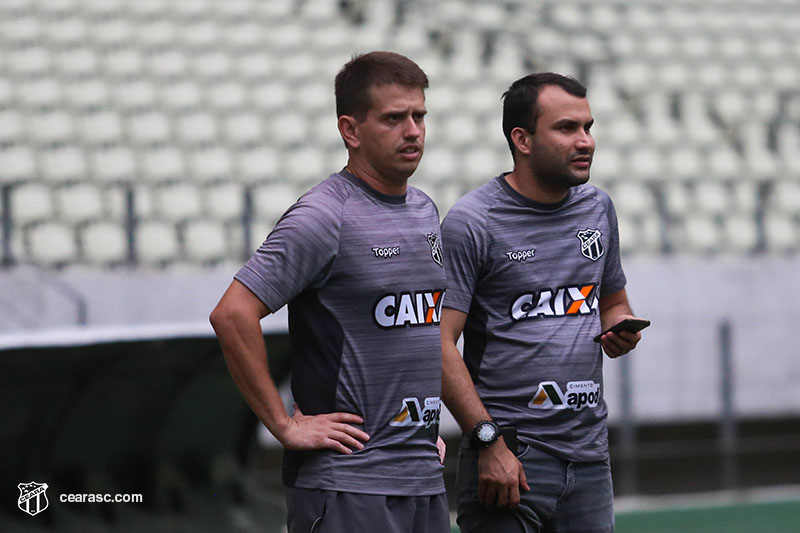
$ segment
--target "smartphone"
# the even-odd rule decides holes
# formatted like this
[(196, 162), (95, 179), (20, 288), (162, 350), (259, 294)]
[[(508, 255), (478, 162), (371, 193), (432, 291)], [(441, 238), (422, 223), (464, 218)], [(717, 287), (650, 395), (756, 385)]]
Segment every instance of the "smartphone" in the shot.
[(622, 331), (629, 331), (635, 333), (647, 327), (652, 323), (648, 320), (642, 319), (625, 319), (595, 337), (593, 342), (600, 342), (602, 335), (611, 332), (618, 333)]

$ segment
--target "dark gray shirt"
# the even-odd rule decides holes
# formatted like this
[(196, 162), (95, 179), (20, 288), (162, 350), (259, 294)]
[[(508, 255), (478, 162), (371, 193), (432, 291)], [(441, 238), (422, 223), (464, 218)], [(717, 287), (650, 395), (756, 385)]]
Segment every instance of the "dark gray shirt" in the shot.
[(288, 303), (290, 336), (292, 340), (292, 393), (302, 412), (309, 415), (339, 411), (354, 413), (364, 417), (363, 429), (371, 436), (365, 448), (347, 456), (328, 450), (304, 452), (286, 451), (284, 455), (284, 481), (288, 486), (389, 495), (430, 495), (445, 492), (435, 443), (438, 433), (441, 381), (441, 351), (439, 324), (445, 280), (439, 236), (439, 214), (430, 197), (410, 186), (405, 196), (388, 196), (375, 191), (346, 171), (334, 174), (305, 194), (285, 213), (260, 248), (235, 276), (273, 311)]
[(627, 283), (620, 263), (616, 214), (609, 196), (589, 184), (572, 188), (567, 198), (558, 205), (539, 205), (516, 192), (501, 175), (459, 199), (442, 223), (442, 234), (447, 253), (448, 292), (444, 305), (468, 314), (464, 332), (464, 359), (483, 403), (497, 423), (517, 425), (520, 440), (563, 458), (576, 461), (600, 460), (608, 457), (607, 430), (607, 409), (603, 398), (602, 347), (592, 339), (601, 331), (598, 307), (598, 296), (618, 292)]

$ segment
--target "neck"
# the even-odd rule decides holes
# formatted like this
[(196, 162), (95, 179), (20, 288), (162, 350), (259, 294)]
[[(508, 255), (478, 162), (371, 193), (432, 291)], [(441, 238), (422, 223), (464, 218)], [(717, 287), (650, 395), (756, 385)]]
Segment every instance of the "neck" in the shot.
[(569, 194), (569, 189), (564, 190), (560, 188), (556, 190), (542, 186), (531, 173), (521, 173), (517, 167), (512, 172), (506, 175), (506, 180), (512, 188), (525, 197), (536, 202), (544, 204), (555, 204), (563, 200)]
[(407, 190), (407, 179), (402, 180), (400, 183), (387, 179), (370, 167), (364, 167), (351, 160), (346, 165), (345, 170), (346, 170), (371, 187), (381, 193), (393, 196), (400, 196), (406, 194)]

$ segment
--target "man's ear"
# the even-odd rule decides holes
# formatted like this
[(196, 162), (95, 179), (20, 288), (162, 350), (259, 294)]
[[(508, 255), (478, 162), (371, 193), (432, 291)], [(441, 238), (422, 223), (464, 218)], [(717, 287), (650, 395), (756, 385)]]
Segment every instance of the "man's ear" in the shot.
[(351, 148), (358, 148), (360, 145), (360, 140), (357, 126), (358, 122), (354, 117), (346, 115), (341, 115), (338, 119), (337, 125), (341, 136), (347, 146)]
[(531, 151), (529, 132), (520, 127), (517, 127), (512, 129), (510, 133), (511, 139), (517, 150), (524, 155), (530, 155)]

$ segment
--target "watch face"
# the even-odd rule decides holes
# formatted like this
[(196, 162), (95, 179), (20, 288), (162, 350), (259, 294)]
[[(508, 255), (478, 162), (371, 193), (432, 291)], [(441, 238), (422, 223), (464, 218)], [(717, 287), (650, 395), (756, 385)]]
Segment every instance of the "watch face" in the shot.
[(491, 441), (494, 437), (496, 433), (495, 429), (492, 425), (488, 424), (483, 424), (478, 430), (477, 435), (479, 440), (484, 441), (482, 442), (487, 442)]

